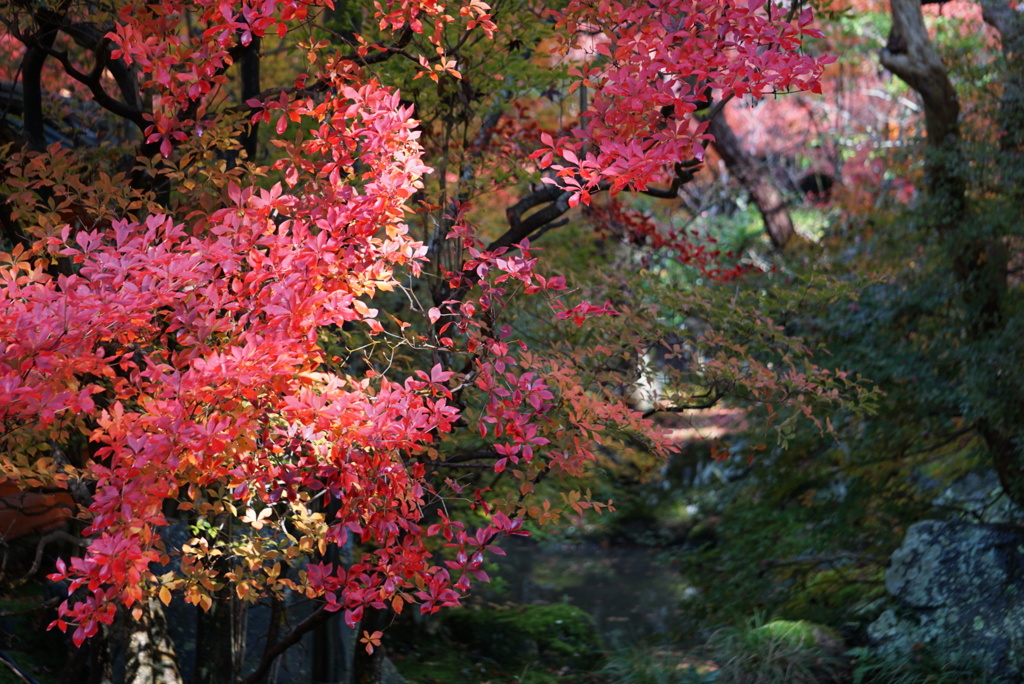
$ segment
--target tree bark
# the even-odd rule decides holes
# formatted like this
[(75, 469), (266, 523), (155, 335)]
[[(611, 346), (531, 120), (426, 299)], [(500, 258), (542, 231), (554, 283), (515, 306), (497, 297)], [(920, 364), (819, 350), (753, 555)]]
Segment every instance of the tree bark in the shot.
[[(245, 102), (258, 96), (261, 91), (260, 78), (260, 64), (261, 58), (259, 53), (261, 42), (260, 37), (253, 37), (252, 41), (242, 54), (239, 63), (239, 70), (241, 94), (241, 101)], [(240, 142), (247, 155), (247, 160), (251, 163), (255, 163), (258, 150), (258, 122), (250, 122), (241, 137)]]
[(195, 665), (192, 684), (234, 684), (239, 674), (235, 667), (237, 622), (234, 610), (237, 606), (226, 589), (215, 595), (210, 611), (197, 611), (197, 619)]
[[(353, 660), (354, 684), (383, 684), (383, 670), (385, 655), (385, 648), (382, 644), (374, 649), (372, 654), (367, 652), (364, 644), (360, 643), (356, 646)], [(372, 633), (378, 630), (383, 631), (387, 624), (390, 611), (371, 608), (365, 608), (362, 622), (359, 626), (359, 633), (367, 632)]]
[(745, 188), (763, 218), (766, 231), (774, 248), (784, 249), (794, 235), (794, 226), (783, 194), (772, 180), (769, 170), (744, 148), (724, 117), (724, 112), (710, 119), (708, 131), (714, 136), (714, 148), (725, 163), (728, 170)]
[[(1012, 8), (1007, 2), (999, 0), (982, 0), (982, 15), (985, 22), (997, 30), (1000, 36), (1001, 48), (1006, 64), (1007, 72), (1003, 82), (1003, 91), (1000, 104), (1000, 148), (1003, 152), (1018, 155), (1024, 150), (1024, 87), (1024, 14)], [(1020, 190), (1018, 183), (1012, 189)]]
[(880, 53), (881, 63), (919, 93), (923, 101), (928, 147), (926, 162), (926, 179), (927, 189), (932, 197), (949, 203), (943, 228), (953, 229), (962, 217), (965, 207), (964, 198), (965, 184), (961, 168), (959, 117), (959, 101), (946, 69), (930, 40), (924, 22), (920, 0), (891, 0), (892, 26), (886, 46)]
[[(348, 684), (352, 677), (353, 666), (352, 662), (354, 631), (345, 624), (339, 612), (330, 615), (313, 629), (313, 647), (312, 676), (313, 684)], [(323, 560), (329, 563), (346, 567), (350, 566), (352, 562), (353, 539), (349, 537), (342, 548), (335, 545), (329, 547)], [(327, 515), (334, 517), (337, 511), (337, 504), (333, 502), (327, 508)]]
[(48, 52), (53, 47), (57, 34), (57, 27), (46, 25), (26, 43), (26, 49), (21, 65), (22, 77), (23, 121), (24, 133), (29, 147), (32, 151), (41, 152), (46, 149), (45, 128), (45, 119), (42, 105), (43, 101), (42, 74)]
[(127, 618), (128, 627), (127, 632), (125, 676), (125, 684), (182, 684), (183, 680), (179, 671), (174, 645), (168, 633), (166, 619), (160, 603), (151, 598), (144, 608), (143, 618), (137, 621)]

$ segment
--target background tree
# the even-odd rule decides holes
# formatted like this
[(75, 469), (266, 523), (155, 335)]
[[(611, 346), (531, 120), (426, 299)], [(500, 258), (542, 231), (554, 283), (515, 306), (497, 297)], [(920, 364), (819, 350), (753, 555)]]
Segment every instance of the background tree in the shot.
[[(840, 62), (823, 77), (827, 108), (796, 108), (797, 99), (729, 110), (737, 133), (782, 170), (820, 164), (824, 146), (835, 146), (835, 183), (829, 201), (813, 208), (819, 222), (818, 247), (792, 252), (775, 262), (799, 297), (775, 296), (788, 332), (829, 350), (831, 362), (870, 378), (882, 391), (878, 413), (868, 418), (833, 412), (829, 417), (841, 441), (837, 444), (808, 432), (796, 434), (786, 450), (771, 448), (746, 472), (737, 456), (733, 481), (691, 492), (717, 524), (702, 557), (680, 554), (704, 594), (686, 606), (694, 612), (693, 634), (709, 623), (741, 624), (755, 610), (788, 619), (810, 619), (841, 629), (848, 644), (868, 645), (866, 629), (884, 605), (886, 565), (909, 525), (922, 519), (960, 519), (971, 523), (1019, 520), (1015, 446), (1020, 442), (1018, 279), (1021, 152), (1003, 123), (1021, 115), (1010, 107), (1016, 87), (1015, 32), (994, 27), (999, 8), (965, 3), (913, 5), (859, 3), (835, 7), (825, 22), (826, 41), (842, 45)], [(811, 131), (817, 126), (831, 133), (794, 152), (783, 140), (785, 130)]]

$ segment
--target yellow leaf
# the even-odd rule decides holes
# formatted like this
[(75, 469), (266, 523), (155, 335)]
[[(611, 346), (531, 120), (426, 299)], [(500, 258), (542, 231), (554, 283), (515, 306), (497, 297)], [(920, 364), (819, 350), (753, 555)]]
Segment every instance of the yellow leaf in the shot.
[(163, 586), (158, 593), (158, 597), (161, 602), (166, 606), (171, 602), (172, 595), (167, 586)]

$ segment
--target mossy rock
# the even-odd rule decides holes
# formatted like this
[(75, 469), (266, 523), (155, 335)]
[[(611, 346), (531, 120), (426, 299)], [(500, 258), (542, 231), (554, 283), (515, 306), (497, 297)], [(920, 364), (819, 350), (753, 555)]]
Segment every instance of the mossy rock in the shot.
[(567, 664), (577, 665), (590, 664), (603, 652), (601, 641), (592, 618), (578, 607), (562, 604), (540, 606), (531, 605), (511, 608), (470, 608), (451, 611), (448, 615), (446, 621), (455, 639), (477, 650), (484, 656), (506, 665), (526, 664), (539, 661), (548, 666)]

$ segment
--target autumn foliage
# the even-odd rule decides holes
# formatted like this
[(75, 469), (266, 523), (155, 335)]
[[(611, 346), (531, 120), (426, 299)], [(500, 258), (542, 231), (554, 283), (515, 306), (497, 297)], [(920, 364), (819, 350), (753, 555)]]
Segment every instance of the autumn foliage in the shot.
[[(424, 211), (431, 188), (416, 114), (378, 66), (391, 58), (413, 65), (415, 77), (455, 83), (462, 77), (457, 54), (469, 35), (487, 40), (501, 23), (486, 4), (404, 0), (373, 5), (374, 39), (357, 35), (344, 47), (308, 35), (330, 1), (120, 2), (112, 15), (69, 6), (62, 18), (27, 16), (33, 30), (4, 29), (4, 44), (46, 57), (45, 81), (66, 90), (62, 104), (90, 102), (98, 131), (108, 116), (128, 126), (124, 145), (136, 161), (125, 168), (120, 150), (98, 144), (88, 154), (59, 140), (47, 145), (29, 119), (0, 176), (5, 208), (0, 271), (0, 442), (3, 477), (23, 488), (73, 490), (88, 543), (83, 555), (59, 562), (53, 578), (71, 583), (54, 626), (72, 629), (78, 645), (125, 608), (139, 616), (150, 596), (208, 607), (226, 590), (245, 601), (299, 591), (356, 624), (367, 606), (430, 611), (457, 604), (483, 572), (484, 554), (504, 535), (524, 534), (524, 520), (605, 506), (576, 491), (555, 506), (536, 499), (540, 478), (581, 474), (594, 459), (601, 433), (612, 425), (641, 435), (656, 453), (669, 448), (652, 423), (633, 411), (621, 392), (588, 393), (570, 365), (547, 359), (496, 317), (517, 298), (539, 298), (564, 326), (618, 314), (614, 305), (574, 298), (562, 277), (541, 275), (526, 235), (495, 246), (452, 205), (438, 201), (448, 240), (463, 258), (454, 268), (431, 270), (430, 287), (421, 288), (432, 246), (411, 235), (409, 212)], [(551, 10), (576, 84), (589, 93), (589, 105), (571, 130), (544, 132), (530, 164), (570, 207), (602, 191), (642, 190), (671, 178), (677, 164), (702, 157), (708, 134), (699, 116), (709, 88), (724, 96), (758, 97), (790, 89), (816, 90), (823, 62), (799, 54), (801, 39), (814, 34), (809, 10), (792, 13), (770, 2), (660, 0), (632, 5), (575, 2)], [(240, 99), (232, 93), (232, 69), (261, 41), (294, 36), (291, 49), (306, 59), (307, 73)], [(479, 462), (512, 485), (464, 490), (441, 466)], [(267, 166), (238, 157), (241, 136), (257, 123), (273, 155)], [(194, 537), (179, 549), (167, 545), (160, 532), (174, 518), (189, 520)], [(428, 360), (418, 369), (390, 365), (395, 351), (406, 347)], [(353, 541), (359, 551), (351, 565), (330, 561), (327, 550)], [(384, 313), (374, 301), (389, 296), (409, 298), (400, 312)], [(471, 527), (451, 511), (467, 503), (480, 523)], [(91, 37), (60, 26), (106, 27)], [(674, 242), (632, 217), (651, 239)], [(700, 268), (714, 268), (702, 251)]]

